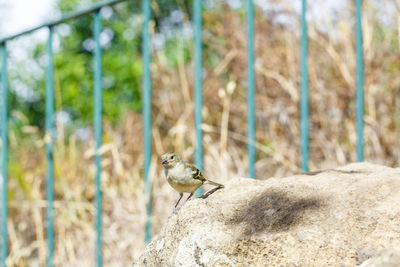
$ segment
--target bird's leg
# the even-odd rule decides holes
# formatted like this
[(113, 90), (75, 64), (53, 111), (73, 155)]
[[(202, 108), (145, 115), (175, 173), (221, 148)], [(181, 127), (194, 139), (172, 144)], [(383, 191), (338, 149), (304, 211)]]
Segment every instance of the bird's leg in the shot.
[(182, 205), (182, 206), (185, 205), (186, 202), (192, 197), (194, 193), (190, 193), (190, 194), (187, 199), (186, 199)]
[(176, 210), (176, 208), (178, 205), (183, 196), (183, 193), (179, 193), (180, 195), (180, 197), (174, 207)]
[(172, 214), (171, 212), (170, 216), (174, 213), (175, 213), (177, 209), (176, 209), (179, 203), (183, 196), (183, 193), (179, 193), (180, 195), (179, 199), (178, 200), (173, 209)]

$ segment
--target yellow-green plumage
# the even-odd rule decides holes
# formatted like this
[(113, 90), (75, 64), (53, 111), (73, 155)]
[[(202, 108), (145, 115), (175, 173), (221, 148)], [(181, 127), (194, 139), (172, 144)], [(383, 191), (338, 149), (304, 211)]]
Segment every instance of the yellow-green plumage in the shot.
[(209, 184), (220, 187), (224, 187), (223, 185), (209, 180), (205, 178), (199, 169), (194, 165), (181, 160), (177, 154), (173, 152), (168, 152), (162, 155), (162, 160), (161, 162), (165, 169), (165, 172), (168, 183), (180, 194), (180, 198), (175, 206), (176, 207), (182, 197), (183, 193), (190, 193), (189, 199), (198, 188), (204, 184)]

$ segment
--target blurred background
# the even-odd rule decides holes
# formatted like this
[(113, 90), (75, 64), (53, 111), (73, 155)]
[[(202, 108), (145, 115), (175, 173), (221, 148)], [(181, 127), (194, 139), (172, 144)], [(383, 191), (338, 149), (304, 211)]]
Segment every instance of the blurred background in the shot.
[[(103, 21), (102, 33), (104, 106), (102, 159), (103, 217), (103, 249), (105, 266), (128, 266), (144, 250), (145, 200), (143, 185), (143, 138), (141, 108), (142, 68), (141, 44), (142, 18), (140, 1), (128, 1), (100, 10)], [(93, 61), (92, 15), (54, 27), (54, 64), (56, 123), (57, 129), (55, 151), (55, 266), (94, 266), (94, 145), (92, 124), (93, 110)], [(10, 245), (8, 262), (10, 266), (44, 266), (46, 259), (45, 218), (45, 177), (44, 106), (47, 28), (7, 42), (9, 81), (9, 217), (8, 226)], [(272, 176), (279, 177), (301, 172), (299, 117), (300, 113), (300, 0), (255, 0), (256, 142), (257, 153), (256, 172), (257, 179), (266, 179)], [(245, 0), (203, 0), (203, 91), (204, 175), (221, 183), (247, 175), (246, 110), (246, 34)], [(355, 100), (355, 75), (354, 0), (315, 0), (308, 3), (310, 122), (310, 171), (325, 169), (356, 161)], [(166, 182), (159, 156), (166, 151), (175, 151), (186, 161), (194, 162), (195, 138), (193, 116), (193, 37), (191, 0), (156, 0), (151, 2), (152, 10), (151, 26), (153, 153), (150, 176), (153, 186), (153, 234), (157, 234), (179, 196)], [(397, 167), (400, 149), (400, 46), (400, 0), (370, 0), (364, 1), (362, 25), (364, 38), (365, 87), (365, 161)], [(0, 0), (0, 37), (5, 37), (72, 11), (76, 11), (100, 1), (83, 0)]]

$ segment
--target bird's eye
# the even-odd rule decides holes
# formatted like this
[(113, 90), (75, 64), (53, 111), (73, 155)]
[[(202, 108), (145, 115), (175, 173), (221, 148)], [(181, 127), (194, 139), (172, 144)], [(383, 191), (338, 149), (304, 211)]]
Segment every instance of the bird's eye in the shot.
[(173, 154), (170, 158), (171, 160), (175, 158), (174, 157)]

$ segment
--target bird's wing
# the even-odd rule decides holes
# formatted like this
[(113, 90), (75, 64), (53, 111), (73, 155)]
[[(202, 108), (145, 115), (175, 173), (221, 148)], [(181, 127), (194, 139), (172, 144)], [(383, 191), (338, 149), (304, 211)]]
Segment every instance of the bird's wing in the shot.
[(187, 163), (186, 166), (186, 168), (190, 168), (192, 171), (192, 178), (195, 179), (199, 180), (203, 182), (206, 181), (206, 180), (201, 172), (195, 165)]

